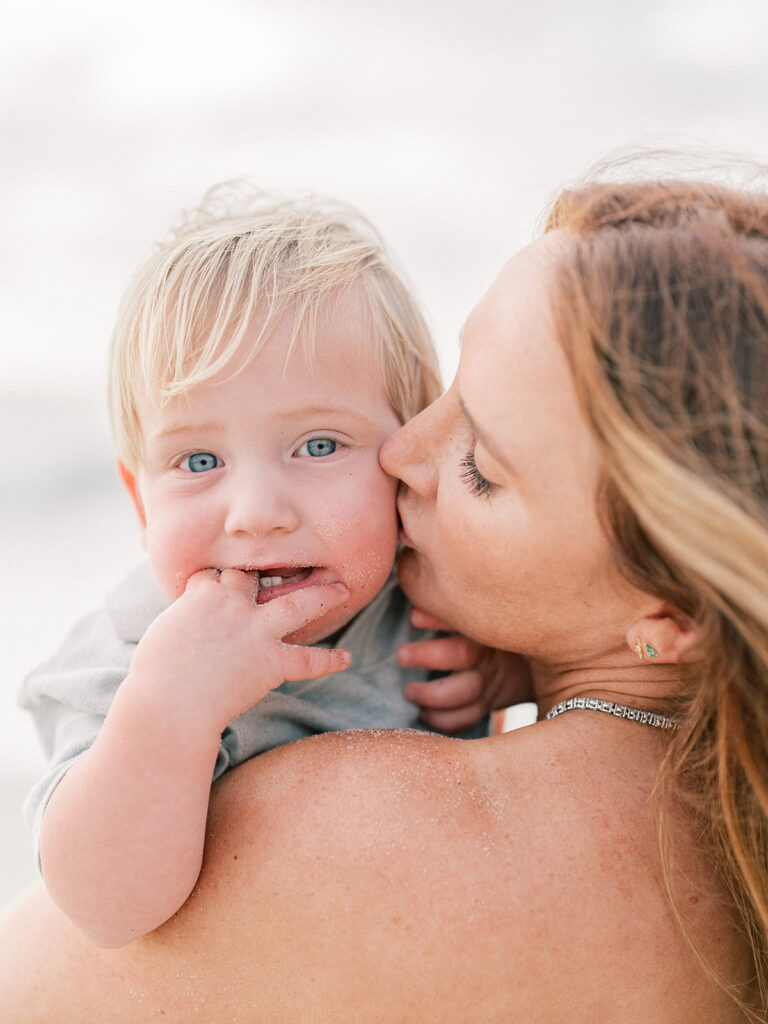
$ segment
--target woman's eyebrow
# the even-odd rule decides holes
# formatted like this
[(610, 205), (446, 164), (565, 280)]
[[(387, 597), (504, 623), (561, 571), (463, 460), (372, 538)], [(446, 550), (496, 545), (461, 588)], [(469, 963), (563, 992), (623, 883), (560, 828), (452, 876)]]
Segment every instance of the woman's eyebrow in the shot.
[(495, 461), (511, 473), (515, 472), (508, 459), (497, 446), (495, 440), (478, 425), (469, 412), (461, 396), (459, 396), (458, 401), (461, 410), (475, 437), (491, 455)]

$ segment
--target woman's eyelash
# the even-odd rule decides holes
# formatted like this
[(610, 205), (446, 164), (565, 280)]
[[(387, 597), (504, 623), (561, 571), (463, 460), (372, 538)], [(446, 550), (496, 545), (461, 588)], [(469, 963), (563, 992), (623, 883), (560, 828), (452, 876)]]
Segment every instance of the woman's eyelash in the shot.
[(476, 466), (475, 460), (474, 449), (470, 449), (462, 460), (460, 464), (463, 470), (462, 477), (463, 481), (468, 485), (472, 494), (485, 496), (491, 493), (493, 485), (480, 473)]

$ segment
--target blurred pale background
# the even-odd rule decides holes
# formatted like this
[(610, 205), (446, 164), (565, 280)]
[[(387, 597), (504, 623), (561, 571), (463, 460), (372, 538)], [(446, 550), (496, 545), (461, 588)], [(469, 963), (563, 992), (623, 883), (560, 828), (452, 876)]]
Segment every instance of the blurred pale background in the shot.
[(4, 455), (0, 496), (4, 574), (1, 605), (4, 667), (0, 689), (0, 907), (34, 875), (19, 804), (42, 764), (33, 730), (14, 700), (23, 672), (52, 652), (75, 617), (100, 602), (103, 590), (139, 556), (134, 522), (116, 481), (103, 398), (104, 355), (117, 300), (131, 270), (178, 214), (217, 181), (247, 174), (281, 189), (307, 188), (352, 200), (372, 218), (400, 258), (434, 329), (446, 377), (453, 373), (460, 322), (507, 256), (531, 238), (543, 207), (560, 185), (615, 148), (684, 145), (768, 156), (768, 7), (763, 0), (645, 0), (641, 3), (590, 0), (404, 0), (364, 3), (306, 0), (132, 0), (131, 4), (34, 1), (5, 6), (0, 44), (0, 262), (0, 425)]

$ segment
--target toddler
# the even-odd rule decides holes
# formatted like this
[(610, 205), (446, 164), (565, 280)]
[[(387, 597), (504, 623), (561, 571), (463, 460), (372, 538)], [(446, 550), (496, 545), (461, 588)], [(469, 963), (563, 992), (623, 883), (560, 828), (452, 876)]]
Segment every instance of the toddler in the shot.
[[(105, 608), (78, 625), (53, 660), (26, 679), (22, 701), (33, 712), (51, 764), (25, 808), (37, 836), (41, 869), (53, 899), (92, 940), (107, 947), (123, 944), (166, 921), (185, 902), (200, 872), (211, 779), (262, 750), (317, 732), (352, 728), (417, 726), (418, 708), (406, 698), (397, 649), (422, 637), (411, 625), (411, 609), (391, 573), (399, 535), (394, 482), (379, 468), (379, 448), (392, 431), (439, 395), (440, 386), (434, 351), (419, 311), (370, 226), (352, 209), (315, 200), (284, 200), (217, 190), (143, 266), (123, 303), (112, 344), (110, 402), (121, 476), (134, 503), (149, 561), (111, 593)], [(477, 652), (459, 644), (436, 668), (467, 669)], [(420, 665), (430, 664), (428, 648), (418, 644)], [(464, 703), (447, 690), (443, 705)]]

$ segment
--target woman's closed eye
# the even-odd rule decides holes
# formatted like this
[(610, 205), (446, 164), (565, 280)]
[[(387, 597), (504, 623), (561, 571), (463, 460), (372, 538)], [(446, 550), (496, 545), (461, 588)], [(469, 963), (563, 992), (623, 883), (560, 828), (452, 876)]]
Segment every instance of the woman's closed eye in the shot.
[(471, 493), (480, 496), (487, 496), (492, 492), (493, 484), (484, 477), (479, 471), (476, 466), (474, 448), (469, 450), (461, 461), (460, 465), (462, 469), (462, 480), (466, 483), (469, 488)]
[(178, 464), (181, 469), (194, 473), (204, 473), (223, 466), (223, 461), (217, 456), (210, 452), (195, 452), (182, 459)]
[(295, 455), (300, 456), (308, 456), (312, 458), (322, 458), (333, 454), (338, 450), (340, 446), (339, 442), (332, 438), (326, 437), (319, 437), (310, 439), (305, 442), (296, 450)]

